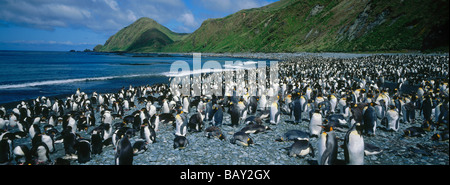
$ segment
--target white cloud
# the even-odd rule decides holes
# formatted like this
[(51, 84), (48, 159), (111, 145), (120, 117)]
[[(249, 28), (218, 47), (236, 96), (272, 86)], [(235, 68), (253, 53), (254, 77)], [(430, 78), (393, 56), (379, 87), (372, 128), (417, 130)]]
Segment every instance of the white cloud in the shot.
[(243, 9), (247, 9), (260, 7), (268, 4), (270, 3), (264, 0), (214, 0), (197, 0), (200, 1), (201, 5), (202, 6), (213, 11), (218, 11), (222, 12), (233, 13)]
[(120, 10), (119, 9), (117, 2), (113, 0), (104, 0), (104, 1), (112, 10), (116, 11)]
[(83, 45), (93, 45), (97, 43), (90, 43), (84, 42), (78, 43), (74, 43), (71, 41), (65, 41), (43, 40), (15, 40), (13, 41), (4, 41), (0, 42), (0, 43), (17, 44), (23, 44), (40, 45), (68, 45), (72, 46)]
[[(182, 21), (182, 24), (191, 27), (196, 24), (192, 14), (186, 14), (186, 12), (190, 13), (182, 0), (135, 0), (127, 1), (105, 0), (60, 0), (56, 1), (44, 0), (29, 0), (25, 1), (9, 0), (0, 0), (1, 7), (0, 10), (0, 21), (4, 21), (21, 26), (31, 27), (48, 30), (53, 30), (58, 27), (87, 28), (97, 32), (111, 34), (115, 33), (122, 28), (130, 24), (141, 17), (148, 17), (153, 19), (162, 24), (175, 20)], [(180, 19), (180, 14), (184, 17)]]
[(182, 14), (180, 18), (179, 17), (179, 21), (180, 21), (186, 26), (190, 27), (194, 27), (198, 26), (198, 23), (196, 22), (193, 14), (189, 12), (185, 12), (187, 13)]

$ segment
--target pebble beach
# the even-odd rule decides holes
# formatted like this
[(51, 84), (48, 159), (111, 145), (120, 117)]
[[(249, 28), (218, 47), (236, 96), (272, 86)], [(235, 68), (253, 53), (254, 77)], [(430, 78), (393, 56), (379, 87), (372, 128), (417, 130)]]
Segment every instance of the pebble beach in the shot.
[[(254, 113), (249, 113), (243, 120), (252, 116), (262, 118), (261, 124), (271, 129), (260, 132), (247, 134), (254, 142), (246, 147), (230, 142), (234, 134), (242, 130), (248, 123), (243, 121), (236, 126), (231, 125), (231, 119), (229, 102), (218, 96), (215, 102), (223, 108), (223, 121), (219, 127), (226, 139), (207, 137), (205, 129), (215, 124), (206, 118), (203, 119), (203, 129), (199, 132), (188, 132), (184, 134), (189, 143), (184, 149), (174, 149), (175, 121), (161, 121), (155, 130), (156, 136), (155, 142), (146, 144), (146, 150), (133, 156), (133, 165), (317, 165), (319, 137), (309, 137), (308, 140), (314, 150), (314, 155), (290, 156), (289, 151), (294, 141), (276, 141), (290, 130), (299, 130), (309, 134), (310, 115), (316, 108), (320, 110), (324, 121), (328, 115), (337, 114), (345, 116), (345, 123), (335, 129), (338, 146), (337, 164), (345, 164), (345, 156), (342, 146), (347, 132), (356, 118), (352, 111), (348, 114), (343, 110), (351, 105), (362, 109), (372, 102), (376, 102), (381, 95), (389, 97), (386, 108), (396, 110), (399, 115), (399, 128), (394, 131), (381, 123), (384, 117), (378, 118), (375, 135), (363, 134), (364, 142), (380, 148), (378, 154), (364, 155), (364, 165), (449, 165), (448, 116), (448, 98), (449, 94), (448, 79), (448, 55), (425, 55), (421, 54), (375, 55), (368, 54), (341, 56), (330, 55), (320, 56), (309, 54), (267, 54), (260, 56), (241, 54), (227, 57), (261, 58), (278, 60), (279, 89), (273, 94), (278, 94), (278, 109), (281, 118), (274, 125), (270, 120), (270, 116), (264, 117), (265, 112), (259, 109)], [(159, 84), (151, 86), (135, 86), (131, 85), (118, 92), (95, 94), (86, 94), (74, 89), (74, 94), (68, 98), (59, 99), (64, 102), (61, 112), (55, 112), (52, 108), (56, 101), (51, 97), (44, 99), (37, 97), (40, 106), (48, 107), (48, 113), (30, 111), (30, 118), (39, 117), (41, 121), (35, 122), (44, 134), (44, 127), (49, 125), (49, 116), (54, 115), (57, 119), (69, 113), (75, 115), (83, 115), (90, 111), (95, 118), (95, 123), (82, 130), (76, 130), (77, 140), (91, 141), (92, 131), (103, 124), (102, 110), (111, 110), (111, 114), (119, 114), (113, 106), (115, 102), (122, 107), (125, 99), (133, 105), (124, 109), (121, 116), (115, 116), (110, 125), (121, 125), (113, 128), (126, 127), (132, 128), (132, 123), (122, 124), (125, 117), (140, 111), (148, 111), (149, 104), (155, 106), (157, 115), (162, 112), (162, 99), (175, 102), (175, 105), (183, 105), (182, 97), (169, 96), (168, 84)], [(54, 144), (54, 151), (49, 154), (49, 160), (39, 163), (48, 165), (61, 163), (73, 165), (115, 165), (116, 148), (113, 143), (103, 146), (101, 154), (91, 154), (89, 161), (81, 163), (74, 157), (67, 157), (63, 141), (58, 141), (64, 131), (62, 123), (52, 125), (58, 132), (52, 137)], [(10, 151), (22, 144), (32, 149), (32, 139), (29, 133), (30, 126), (20, 119), (28, 116), (15, 115), (17, 123), (23, 122), (24, 128), (11, 125), (11, 116), (21, 108), (32, 110), (36, 104), (36, 99), (23, 101), (16, 106), (17, 111), (3, 108), (1, 116), (2, 137), (7, 133), (17, 133), (15, 138), (1, 138), (5, 140), (11, 140)], [(302, 97), (306, 99), (307, 109), (302, 110), (300, 123), (294, 123), (289, 104), (294, 101), (292, 97)], [(427, 98), (432, 100), (433, 108), (428, 127), (424, 126), (426, 121), (423, 114), (423, 101)], [(323, 102), (329, 102), (331, 95), (345, 103), (332, 108), (328, 106), (318, 106), (317, 97)], [(404, 120), (405, 104), (414, 104), (414, 119)], [(407, 136), (404, 131), (412, 127), (424, 128), (423, 134), (416, 136)], [(184, 119), (188, 119), (198, 111), (198, 106), (189, 106), (184, 113)], [(131, 145), (142, 140), (139, 130), (133, 135), (128, 135)], [(10, 159), (1, 161), (3, 164), (17, 165), (16, 155), (12, 155)], [(244, 105), (249, 105), (249, 96), (237, 96), (237, 101), (242, 101)], [(98, 100), (100, 95), (111, 100), (111, 104), (101, 104)], [(178, 106), (173, 106), (171, 114), (176, 118)], [(188, 97), (191, 104), (198, 98)], [(206, 103), (210, 97), (199, 97)], [(78, 116), (74, 118), (77, 123), (81, 122)], [(202, 54), (217, 57), (222, 55)], [(158, 87), (164, 87), (166, 91), (161, 91)], [(441, 137), (434, 140), (436, 133)], [(26, 134), (19, 137), (20, 131)], [(39, 159), (34, 155), (33, 162)], [(73, 108), (74, 103), (80, 107)], [(308, 88), (312, 92), (307, 95)], [(92, 101), (93, 95), (97, 101)], [(296, 94), (300, 96), (290, 96)]]

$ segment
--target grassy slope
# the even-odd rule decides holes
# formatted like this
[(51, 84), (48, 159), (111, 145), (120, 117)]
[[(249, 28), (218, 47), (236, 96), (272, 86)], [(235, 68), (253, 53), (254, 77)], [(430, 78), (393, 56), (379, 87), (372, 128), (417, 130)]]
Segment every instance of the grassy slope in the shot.
[[(392, 51), (429, 49), (424, 46), (424, 39), (429, 37), (430, 33), (442, 33), (436, 30), (436, 26), (448, 34), (448, 0), (416, 0), (394, 1), (383, 0), (371, 1), (349, 0), (345, 1), (299, 0), (282, 0), (267, 6), (255, 9), (244, 10), (220, 19), (209, 19), (203, 23), (201, 27), (185, 39), (163, 48), (163, 51), (174, 52), (296, 52), (307, 51), (311, 52), (330, 51), (344, 52), (367, 51)], [(448, 36), (446, 36), (447, 43), (440, 47), (448, 52)], [(313, 9), (320, 10), (314, 13)]]
[(163, 52), (317, 52), (370, 52), (422, 50), (441, 51), (448, 52), (448, 0), (350, 0), (340, 1), (318, 0), (282, 0), (260, 8), (242, 10), (223, 18), (209, 19), (203, 22), (200, 28), (191, 34), (177, 34), (148, 18), (142, 18), (121, 30), (107, 41), (100, 51)]
[[(141, 18), (129, 26), (122, 29), (117, 33), (109, 38), (103, 46), (98, 51), (138, 51), (143, 49), (158, 50), (167, 44), (180, 40), (187, 36), (187, 34), (183, 34), (175, 33), (163, 26), (159, 24), (155, 21), (149, 18)], [(156, 38), (149, 38), (153, 36)], [(149, 41), (151, 42), (144, 42)]]

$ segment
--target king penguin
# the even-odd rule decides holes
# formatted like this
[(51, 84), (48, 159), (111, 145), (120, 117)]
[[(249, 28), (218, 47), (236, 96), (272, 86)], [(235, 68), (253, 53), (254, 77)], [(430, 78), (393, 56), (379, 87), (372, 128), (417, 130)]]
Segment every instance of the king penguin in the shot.
[(330, 125), (327, 125), (323, 126), (324, 130), (320, 136), (318, 144), (318, 155), (317, 160), (319, 165), (330, 165), (335, 164), (335, 163), (337, 159), (337, 152), (338, 146), (335, 132), (334, 132), (332, 127)]
[(322, 129), (321, 124), (322, 126), (322, 116), (319, 109), (316, 109), (311, 118), (309, 125), (310, 136), (315, 136), (315, 137), (319, 136), (320, 133)]
[(361, 134), (363, 129), (362, 125), (359, 123), (355, 123), (350, 130), (346, 133), (343, 147), (344, 147), (345, 160), (346, 164), (351, 165), (364, 165), (364, 139)]
[(127, 135), (122, 135), (122, 137), (119, 141), (116, 149), (115, 160), (115, 165), (132, 165), (133, 161), (133, 149), (131, 144), (129, 140)]
[(271, 106), (270, 109), (270, 122), (271, 124), (275, 124), (275, 125), (279, 123), (280, 119), (280, 111), (277, 101), (274, 101)]
[(387, 113), (386, 115), (388, 124), (387, 127), (388, 130), (392, 130), (396, 132), (398, 131), (399, 127), (399, 113), (396, 111), (394, 106), (391, 106), (391, 109), (387, 111)]
[(301, 122), (301, 118), (302, 108), (301, 103), (299, 98), (295, 99), (292, 103), (293, 107), (292, 116), (294, 116), (294, 123), (297, 124)]
[(374, 136), (375, 134), (377, 123), (377, 114), (375, 108), (372, 106), (375, 104), (371, 103), (364, 112), (363, 115), (364, 125), (364, 129), (366, 134)]

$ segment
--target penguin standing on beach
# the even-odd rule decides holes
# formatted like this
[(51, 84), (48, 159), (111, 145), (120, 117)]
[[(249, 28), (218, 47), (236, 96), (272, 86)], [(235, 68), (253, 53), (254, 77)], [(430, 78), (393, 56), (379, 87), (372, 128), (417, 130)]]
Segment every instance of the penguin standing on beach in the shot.
[[(363, 114), (364, 128), (365, 133), (369, 135), (374, 136), (375, 134), (377, 123), (377, 114), (375, 109), (373, 106), (374, 104), (372, 103), (370, 104), (369, 104), (367, 108)], [(358, 120), (357, 121), (358, 123)]]
[(322, 129), (322, 116), (319, 109), (316, 109), (311, 118), (309, 125), (310, 136), (313, 137), (317, 137), (319, 136)]
[(319, 138), (318, 147), (318, 155), (317, 160), (319, 165), (334, 165), (337, 159), (337, 153), (338, 145), (335, 132), (334, 131), (332, 126), (330, 125), (324, 125), (323, 127), (324, 129), (322, 133)]
[(424, 120), (427, 121), (431, 121), (432, 110), (433, 108), (433, 103), (429, 95), (425, 95), (427, 96), (424, 96), (424, 99), (421, 105), (421, 111), (423, 115)]
[(38, 164), (47, 164), (51, 163), (51, 160), (49, 154), (50, 153), (48, 148), (46, 144), (42, 142), (38, 142), (40, 143), (36, 143), (31, 149), (31, 153), (35, 158), (35, 163)]
[(188, 125), (187, 125), (190, 132), (201, 132), (203, 128), (203, 117), (201, 113), (199, 111), (191, 116), (189, 120)]
[(217, 104), (213, 106), (213, 108), (216, 112), (214, 113), (213, 120), (213, 125), (221, 127), (220, 126), (222, 125), (223, 117), (223, 111), (222, 106), (221, 106)]
[(14, 148), (13, 153), (14, 154), (16, 163), (20, 165), (27, 164), (32, 164), (32, 158), (30, 150), (26, 145), (19, 145)]
[(396, 111), (394, 106), (392, 104), (390, 110), (388, 110), (386, 115), (387, 119), (387, 124), (389, 124), (385, 126), (387, 126), (387, 130), (391, 130), (397, 132), (399, 128), (399, 117), (400, 117), (398, 112)]
[(344, 147), (345, 162), (349, 165), (364, 165), (364, 148), (365, 150), (364, 139), (362, 133), (363, 128), (361, 124), (359, 123), (355, 123), (350, 130), (346, 133), (343, 147)]
[(115, 165), (132, 165), (133, 161), (133, 148), (129, 140), (127, 135), (122, 135), (122, 137), (118, 142), (116, 149), (115, 160)]
[(294, 124), (302, 123), (301, 122), (301, 118), (302, 108), (301, 103), (299, 98), (296, 98), (292, 103), (293, 110), (292, 112), (292, 116), (294, 116)]
[(8, 164), (13, 158), (12, 153), (13, 151), (12, 146), (12, 142), (11, 138), (10, 138), (4, 134), (3, 134), (1, 139), (0, 142), (0, 164)]
[(175, 123), (175, 135), (181, 136), (185, 136), (187, 131), (187, 121), (185, 115), (182, 110), (178, 110), (177, 109), (178, 113), (175, 117), (176, 122)]
[(77, 151), (77, 160), (79, 164), (85, 163), (91, 160), (91, 144), (88, 140), (82, 139), (83, 140), (79, 140), (74, 146), (74, 147)]
[(102, 153), (103, 145), (102, 137), (101, 135), (101, 131), (95, 130), (94, 129), (91, 135), (91, 140), (92, 154), (98, 154)]
[(231, 118), (231, 126), (235, 127), (239, 125), (239, 121), (240, 121), (241, 114), (240, 114), (241, 112), (237, 104), (233, 104), (233, 102), (231, 102), (229, 103), (233, 105), (232, 106), (230, 110), (229, 111)]
[(278, 103), (277, 101), (274, 101), (271, 106), (270, 109), (270, 122), (271, 124), (275, 124), (275, 125), (279, 123), (281, 115), (279, 114), (281, 113), (279, 108)]
[(145, 140), (146, 144), (151, 144), (155, 142), (156, 138), (156, 133), (154, 129), (147, 124), (149, 123), (143, 123), (145, 124), (141, 125), (140, 134), (141, 138)]

